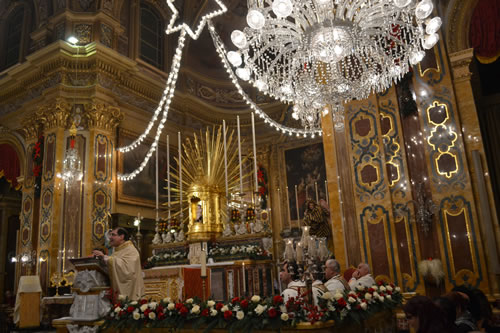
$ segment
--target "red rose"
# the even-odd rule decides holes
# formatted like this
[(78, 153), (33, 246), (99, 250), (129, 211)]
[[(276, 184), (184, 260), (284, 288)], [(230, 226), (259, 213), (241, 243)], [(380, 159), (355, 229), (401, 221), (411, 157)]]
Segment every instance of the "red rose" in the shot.
[(208, 317), (209, 313), (209, 309), (207, 308), (206, 308), (201, 312), (201, 316), (206, 317)]
[(248, 301), (245, 299), (240, 302), (240, 306), (245, 309), (248, 307)]
[(224, 312), (224, 319), (228, 320), (232, 318), (232, 311), (228, 310)]
[(273, 298), (273, 303), (276, 305), (283, 303), (283, 297), (279, 295), (275, 295)]
[(239, 297), (234, 297), (231, 302), (232, 302), (232, 304), (238, 303), (240, 301)]
[(224, 306), (223, 303), (217, 303), (216, 306), (216, 310), (218, 311)]
[(276, 309), (272, 308), (268, 310), (268, 314), (270, 318), (275, 318), (277, 316), (277, 312)]
[(186, 316), (187, 315), (189, 311), (188, 308), (183, 305), (182, 306), (179, 311), (179, 312), (182, 316)]
[(341, 299), (337, 300), (337, 302), (339, 306), (344, 307), (347, 305), (346, 300), (345, 302), (344, 298), (339, 298)]
[(119, 312), (119, 316), (122, 316), (126, 314), (126, 312), (122, 310), (122, 311)]
[(378, 284), (380, 286), (384, 285), (383, 284), (383, 281), (379, 281)]
[(141, 305), (148, 303), (149, 302), (145, 299), (141, 299), (140, 302)]
[(368, 291), (369, 293), (373, 293), (375, 290), (373, 288), (369, 288)]
[(157, 310), (156, 308), (158, 314), (159, 313), (160, 313), (164, 311), (164, 309), (162, 305), (158, 305)]
[(135, 308), (133, 306), (129, 306), (127, 309), (127, 313), (128, 311), (129, 313), (134, 311)]
[(158, 314), (158, 318), (159, 320), (163, 320), (166, 316), (163, 312)]
[(177, 311), (181, 311), (180, 310), (184, 305), (181, 303), (176, 303), (175, 308)]

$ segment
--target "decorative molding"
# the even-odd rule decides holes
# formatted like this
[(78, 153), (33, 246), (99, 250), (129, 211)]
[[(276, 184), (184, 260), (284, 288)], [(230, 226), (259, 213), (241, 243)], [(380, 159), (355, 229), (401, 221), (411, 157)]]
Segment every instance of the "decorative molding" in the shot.
[(452, 69), (453, 75), (454, 80), (461, 80), (470, 79), (472, 74), (469, 69), (470, 64), (474, 55), (472, 48), (464, 50), (449, 54), (449, 57)]
[(88, 121), (88, 125), (89, 129), (100, 129), (109, 131), (113, 131), (119, 124), (123, 120), (123, 116), (119, 108), (105, 105), (98, 103), (92, 103), (85, 106), (86, 111), (84, 115)]
[(48, 104), (40, 107), (39, 111), (41, 120), (44, 125), (45, 130), (51, 129), (59, 127), (66, 128), (67, 120), (70, 115), (71, 111), (71, 107), (63, 98), (57, 98), (52, 104)]

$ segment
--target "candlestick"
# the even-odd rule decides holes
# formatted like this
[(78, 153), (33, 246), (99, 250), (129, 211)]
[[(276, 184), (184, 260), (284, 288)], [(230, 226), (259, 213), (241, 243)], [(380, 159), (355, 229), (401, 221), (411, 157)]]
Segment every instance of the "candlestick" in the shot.
[(224, 138), (223, 142), (224, 146), (224, 157), (225, 175), (225, 182), (226, 198), (229, 199), (228, 186), (228, 181), (227, 162), (227, 152), (226, 133), (226, 124), (224, 119), (223, 122), (223, 134)]
[(178, 132), (178, 142), (179, 156), (179, 160), (178, 164), (179, 168), (179, 194), (180, 214), (180, 223), (182, 226), (183, 221), (182, 202), (182, 186), (183, 188), (182, 179), (182, 153), (181, 138), (181, 134), (182, 133)]
[(291, 219), (290, 206), (289, 193), (288, 186), (286, 186), (286, 198), (287, 208), (288, 216), (290, 220), (290, 229), (291, 227)]
[(246, 293), (246, 277), (245, 268), (245, 264), (243, 261), (242, 268), (243, 276), (242, 274), (243, 280), (243, 291), (245, 295)]
[(240, 193), (243, 193), (243, 188), (242, 173), (242, 169), (241, 150), (240, 131), (240, 123), (239, 116), (237, 116), (237, 129), (238, 147), (239, 164), (240, 180)]
[(329, 200), (328, 187), (326, 179), (325, 181), (325, 192), (326, 200), (327, 204), (329, 204)]
[(171, 212), (171, 205), (170, 198), (171, 200), (170, 183), (170, 158), (169, 139), (169, 135), (167, 135), (167, 179), (167, 187), (168, 197), (167, 202), (168, 200), (168, 207), (169, 209), (168, 214), (168, 218), (170, 224)]
[(295, 185), (295, 192), (296, 208), (296, 212), (297, 216), (298, 226), (300, 226), (300, 218), (299, 213), (298, 196), (298, 192), (297, 185)]
[(253, 145), (254, 165), (254, 170), (255, 188), (255, 192), (259, 191), (258, 190), (257, 168), (256, 151), (256, 146), (255, 129), (255, 125), (254, 114), (252, 111), (251, 115), (252, 133)]
[(155, 190), (156, 195), (156, 199), (155, 212), (156, 212), (155, 217), (156, 225), (158, 224), (159, 218), (159, 193), (158, 189), (159, 185), (159, 170), (158, 166), (159, 152), (159, 144), (156, 148), (155, 165), (156, 170), (155, 177), (155, 186), (156, 192)]
[(319, 200), (318, 189), (317, 182), (314, 183), (315, 187), (315, 193), (316, 197), (316, 201), (319, 205)]
[(278, 209), (279, 223), (280, 229), (278, 230), (282, 230), (283, 228), (283, 224), (281, 212), (281, 207), (280, 194), (280, 190), (278, 187), (277, 192), (277, 205)]
[(201, 253), (201, 259), (200, 257), (201, 265), (201, 275), (202, 277), (206, 277), (207, 275), (207, 270), (206, 263), (207, 265), (206, 258), (206, 252), (202, 250)]

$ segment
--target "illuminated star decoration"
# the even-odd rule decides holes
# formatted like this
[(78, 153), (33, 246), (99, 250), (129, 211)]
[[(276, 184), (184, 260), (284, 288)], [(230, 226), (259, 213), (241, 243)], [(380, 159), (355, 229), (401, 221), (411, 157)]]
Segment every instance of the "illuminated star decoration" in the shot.
[(218, 0), (214, 0), (220, 8), (217, 10), (202, 16), (194, 32), (193, 31), (190, 26), (183, 22), (175, 26), (174, 25), (175, 21), (178, 19), (179, 13), (173, 4), (174, 0), (167, 0), (167, 5), (173, 11), (172, 17), (166, 30), (167, 35), (180, 30), (183, 29), (186, 31), (193, 40), (197, 40), (206, 24), (208, 20), (227, 12), (227, 8), (222, 1)]

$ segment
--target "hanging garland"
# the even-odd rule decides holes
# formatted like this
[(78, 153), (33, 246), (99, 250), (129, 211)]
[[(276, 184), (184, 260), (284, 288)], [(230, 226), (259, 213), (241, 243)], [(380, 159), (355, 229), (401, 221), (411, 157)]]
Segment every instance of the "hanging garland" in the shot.
[(268, 181), (267, 172), (264, 167), (260, 164), (259, 163), (257, 175), (258, 185), (258, 194), (260, 199), (261, 205), (261, 209), (266, 209), (267, 207), (268, 184)]
[(34, 146), (32, 152), (33, 167), (32, 171), (35, 178), (34, 186), (35, 190), (35, 197), (40, 197), (41, 189), (41, 179), (43, 167), (43, 157), (44, 141), (44, 137), (40, 136)]

